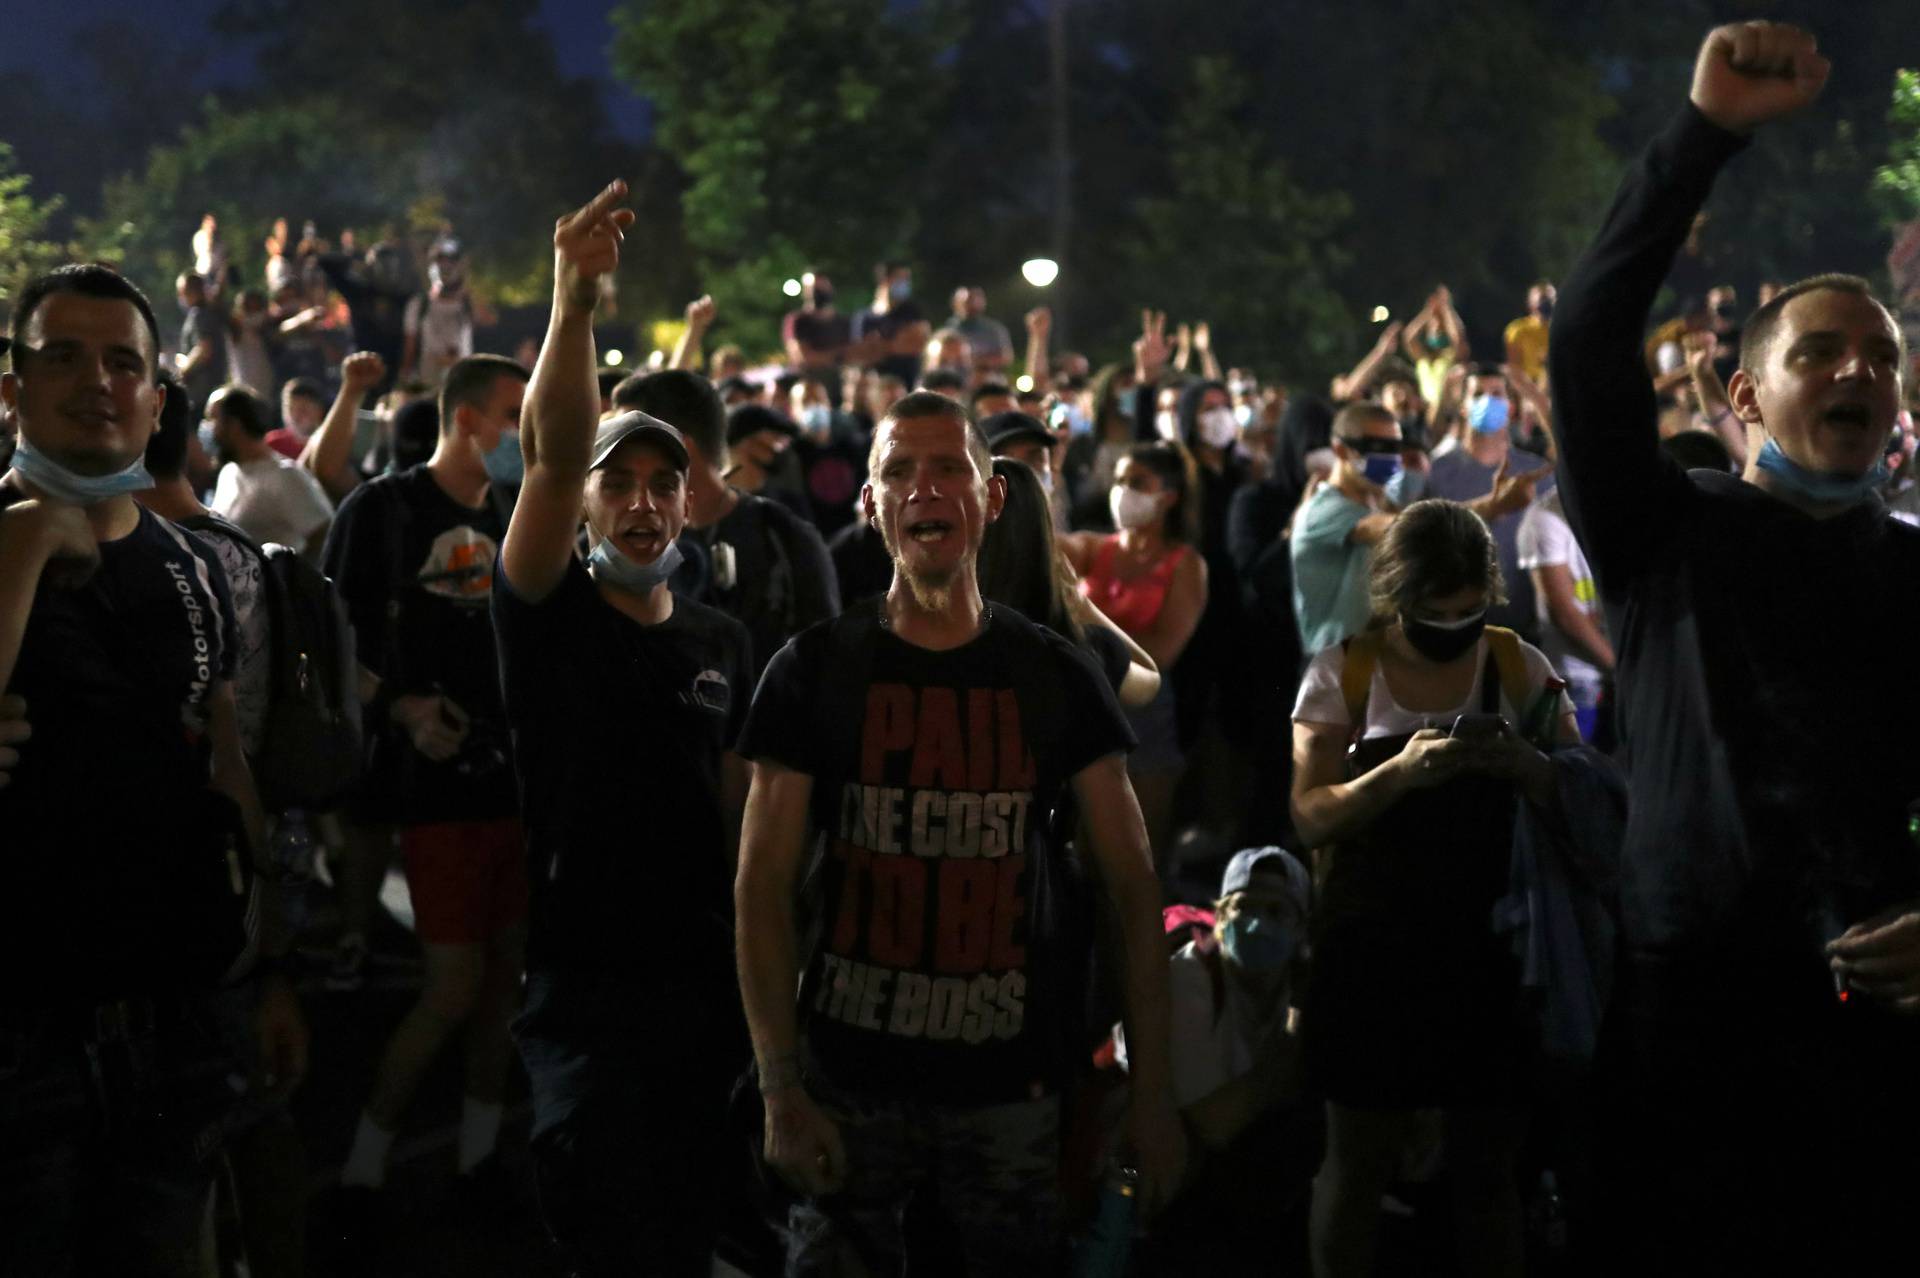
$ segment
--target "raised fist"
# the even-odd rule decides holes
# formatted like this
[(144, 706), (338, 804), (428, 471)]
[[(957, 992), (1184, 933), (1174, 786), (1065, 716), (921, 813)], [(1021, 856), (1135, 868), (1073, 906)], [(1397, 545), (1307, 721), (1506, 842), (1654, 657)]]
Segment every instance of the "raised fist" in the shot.
[(378, 384), (386, 375), (386, 366), (381, 356), (372, 351), (360, 351), (351, 354), (342, 362), (341, 371), (343, 380), (349, 388), (362, 392)]
[(713, 323), (717, 307), (710, 295), (704, 295), (687, 305), (685, 311), (685, 318), (689, 327), (703, 331)]
[(1830, 61), (1818, 53), (1814, 37), (1802, 29), (1784, 24), (1756, 21), (1717, 27), (1706, 37), (1697, 59), (1690, 99), (1711, 122), (1734, 133), (1747, 133), (1758, 126), (1795, 113), (1810, 104), (1821, 93), (1831, 68)]
[(1042, 306), (1027, 312), (1025, 318), (1025, 326), (1029, 335), (1044, 338), (1050, 331), (1051, 313), (1049, 308)]
[(601, 279), (617, 269), (625, 230), (636, 219), (633, 210), (618, 206), (629, 190), (625, 181), (615, 180), (583, 207), (558, 219), (554, 235), (557, 296), (569, 307), (590, 312), (599, 299)]

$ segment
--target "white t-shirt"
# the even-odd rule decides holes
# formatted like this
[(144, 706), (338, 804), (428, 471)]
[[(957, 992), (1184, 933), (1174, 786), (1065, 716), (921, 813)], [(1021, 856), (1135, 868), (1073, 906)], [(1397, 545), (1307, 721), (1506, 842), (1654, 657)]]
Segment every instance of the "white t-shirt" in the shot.
[[(1565, 517), (1557, 488), (1533, 504), (1524, 515), (1517, 535), (1518, 565), (1522, 571), (1554, 565), (1566, 566), (1572, 578), (1575, 601), (1604, 635), (1605, 625), (1593, 575)], [(1585, 708), (1597, 704), (1603, 680), (1603, 671), (1575, 653), (1573, 646), (1551, 621), (1547, 594), (1535, 590), (1535, 606), (1545, 653), (1569, 684), (1574, 703)]]
[[(1254, 1069), (1256, 1049), (1275, 1017), (1286, 1018), (1288, 999), (1279, 997), (1270, 1016), (1264, 1017), (1251, 998), (1223, 971), (1224, 997), (1216, 1020), (1213, 978), (1207, 970), (1206, 962), (1191, 942), (1171, 957), (1169, 971), (1172, 1091), (1176, 1107), (1183, 1109)], [(1116, 1058), (1123, 1068), (1129, 1068), (1123, 1030), (1116, 1027)]]
[[(1377, 663), (1372, 673), (1363, 739), (1410, 734), (1428, 727), (1447, 727), (1460, 715), (1481, 712), (1481, 685), (1486, 675), (1487, 649), (1484, 636), (1475, 647), (1475, 679), (1464, 702), (1446, 711), (1411, 711), (1403, 708), (1394, 700), (1385, 678), (1383, 666)], [(1346, 649), (1340, 644), (1316, 653), (1303, 677), (1293, 715), (1294, 721), (1332, 725), (1350, 725), (1350, 717), (1341, 686)], [(1540, 650), (1521, 640), (1529, 689), (1541, 688), (1554, 673), (1552, 665)], [(1511, 705), (1503, 689), (1500, 696), (1501, 711), (1516, 728), (1520, 725), (1522, 708)], [(1555, 712), (1556, 720), (1574, 709), (1563, 692)]]
[(210, 509), (234, 522), (258, 542), (282, 544), (303, 552), (310, 537), (329, 523), (333, 516), (333, 506), (316, 479), (309, 473), (278, 455), (244, 463), (230, 462), (220, 469)]
[(421, 380), (437, 385), (454, 362), (473, 354), (473, 325), (471, 304), (463, 293), (453, 297), (432, 298), (425, 294), (417, 294), (409, 300), (403, 315), (404, 333), (416, 339), (418, 374)]

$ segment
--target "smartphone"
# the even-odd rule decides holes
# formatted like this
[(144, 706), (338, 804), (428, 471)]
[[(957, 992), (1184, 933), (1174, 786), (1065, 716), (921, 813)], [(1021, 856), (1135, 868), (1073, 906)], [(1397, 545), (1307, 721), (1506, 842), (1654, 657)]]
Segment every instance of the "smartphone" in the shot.
[(1496, 714), (1466, 714), (1456, 717), (1449, 734), (1451, 738), (1470, 740), (1489, 740), (1510, 734), (1511, 728), (1504, 716)]

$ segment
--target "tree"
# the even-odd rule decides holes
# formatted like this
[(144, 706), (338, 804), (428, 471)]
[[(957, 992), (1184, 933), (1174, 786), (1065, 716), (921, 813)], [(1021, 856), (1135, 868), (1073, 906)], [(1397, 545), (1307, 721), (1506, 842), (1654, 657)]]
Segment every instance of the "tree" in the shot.
[(1920, 71), (1902, 68), (1896, 74), (1888, 118), (1889, 133), (1888, 162), (1875, 170), (1873, 186), (1884, 220), (1891, 224), (1904, 223), (1920, 216)]
[(28, 193), (32, 178), (16, 170), (12, 149), (0, 142), (0, 303), (10, 303), (31, 277), (54, 266), (65, 256), (64, 246), (46, 237), (48, 227), (61, 205), (59, 198), (40, 202)]
[(1170, 162), (1171, 193), (1140, 199), (1133, 208), (1139, 229), (1119, 244), (1128, 284), (1141, 302), (1184, 318), (1207, 319), (1234, 362), (1323, 379), (1345, 356), (1354, 317), (1332, 283), (1349, 259), (1339, 240), (1353, 209), (1345, 194), (1308, 192), (1295, 183), (1284, 164), (1270, 157), (1263, 138), (1241, 121), (1250, 93), (1248, 80), (1224, 56), (1195, 59), (1188, 99), (1169, 126), (1164, 143)]
[[(245, 278), (258, 279), (267, 231), (278, 216), (295, 228), (310, 218), (330, 241), (351, 227), (365, 245), (384, 231), (409, 238), (420, 249), (447, 229), (463, 241), (477, 287), (497, 304), (540, 305), (549, 294), (552, 220), (615, 176), (625, 176), (640, 194), (648, 226), (672, 247), (673, 203), (662, 165), (610, 136), (603, 107), (592, 84), (562, 76), (532, 0), (473, 5), (446, 0), (338, 0), (320, 7), (286, 0), (233, 0), (217, 19), (223, 35), (255, 44), (263, 82), (202, 103), (197, 114), (170, 142), (149, 150), (142, 166), (108, 180), (101, 214), (85, 227), (95, 253), (114, 256), (150, 291), (170, 295), (173, 275), (188, 262), (190, 236), (205, 211), (218, 214), (233, 259)], [(660, 306), (687, 287), (668, 254), (635, 254), (621, 276), (623, 317), (638, 318), (643, 297)]]
[(631, 0), (614, 14), (616, 71), (657, 109), (659, 145), (683, 173), (683, 223), (702, 289), (716, 297), (722, 324), (749, 342), (764, 341), (788, 305), (780, 284), (811, 266), (837, 277), (849, 311), (862, 302), (870, 264), (908, 249), (920, 210), (912, 190), (934, 122), (945, 105), (947, 83), (936, 57), (955, 31), (949, 5), (937, 1), (909, 11), (880, 0)]

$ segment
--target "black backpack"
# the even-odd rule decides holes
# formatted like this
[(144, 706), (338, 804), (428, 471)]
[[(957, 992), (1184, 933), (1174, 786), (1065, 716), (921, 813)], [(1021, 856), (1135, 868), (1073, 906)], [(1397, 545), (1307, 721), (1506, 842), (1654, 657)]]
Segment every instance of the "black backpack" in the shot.
[(339, 802), (357, 782), (363, 766), (362, 726), (354, 636), (346, 611), (331, 581), (289, 547), (270, 543), (263, 548), (263, 581), (271, 628), (270, 695), (256, 767), (256, 781), (266, 807), (273, 812), (293, 808), (323, 810)]

